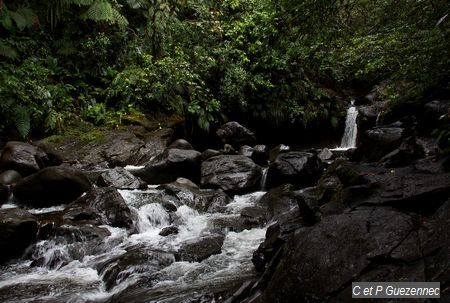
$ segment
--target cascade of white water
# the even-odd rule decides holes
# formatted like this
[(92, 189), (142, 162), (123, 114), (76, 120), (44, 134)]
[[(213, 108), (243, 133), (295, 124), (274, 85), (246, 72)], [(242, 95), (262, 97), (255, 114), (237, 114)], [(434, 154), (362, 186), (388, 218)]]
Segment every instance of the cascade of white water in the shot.
[(340, 148), (345, 149), (352, 148), (356, 147), (357, 129), (357, 122), (358, 111), (356, 107), (354, 105), (354, 100), (351, 100), (351, 105), (347, 111), (346, 121), (345, 126), (344, 134), (342, 138)]

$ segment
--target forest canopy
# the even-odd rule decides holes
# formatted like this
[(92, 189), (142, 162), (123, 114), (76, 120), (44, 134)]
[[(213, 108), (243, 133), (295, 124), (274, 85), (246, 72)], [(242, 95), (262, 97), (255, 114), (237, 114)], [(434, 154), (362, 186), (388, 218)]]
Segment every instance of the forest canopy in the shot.
[(85, 121), (98, 125), (120, 125), (123, 115), (160, 113), (178, 115), (194, 128), (205, 131), (228, 119), (239, 117), (275, 124), (296, 124), (305, 128), (318, 123), (337, 124), (339, 105), (335, 97), (348, 89), (367, 94), (374, 85), (383, 84), (382, 98), (393, 104), (423, 102), (428, 98), (448, 96), (449, 44), (449, 2), (445, 0), (280, 0), (210, 0), (0, 0), (0, 132), (7, 136), (13, 132), (22, 137), (33, 135), (41, 136), (63, 131), (71, 121)]

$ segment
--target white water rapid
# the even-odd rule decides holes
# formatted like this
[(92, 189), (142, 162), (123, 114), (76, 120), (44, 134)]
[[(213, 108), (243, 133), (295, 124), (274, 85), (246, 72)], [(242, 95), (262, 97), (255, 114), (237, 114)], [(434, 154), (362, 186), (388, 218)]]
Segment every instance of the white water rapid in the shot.
[[(252, 253), (265, 238), (265, 228), (256, 228), (235, 232), (224, 229), (220, 231), (225, 237), (220, 253), (211, 256), (199, 262), (176, 261), (174, 255), (184, 244), (217, 233), (217, 227), (213, 223), (218, 220), (232, 220), (239, 217), (243, 208), (255, 205), (265, 192), (258, 192), (236, 197), (221, 213), (201, 213), (185, 205), (177, 205), (176, 211), (168, 212), (163, 203), (176, 203), (166, 197), (163, 202), (155, 197), (161, 194), (158, 189), (150, 188), (145, 190), (120, 190), (121, 194), (134, 215), (135, 232), (130, 232), (124, 229), (108, 226), (99, 226), (107, 235), (102, 238), (86, 232), (74, 236), (79, 241), (69, 241), (67, 237), (58, 237), (37, 242), (32, 251), (21, 260), (0, 267), (0, 302), (17, 303), (37, 302), (41, 303), (60, 302), (74, 303), (97, 302), (187, 302), (198, 294), (204, 294), (210, 291), (241, 284), (245, 280), (256, 276), (251, 260)], [(178, 228), (178, 233), (165, 236), (158, 235), (162, 229), (175, 224)], [(60, 209), (30, 210), (37, 214)], [(99, 232), (97, 227), (92, 226), (93, 231)]]

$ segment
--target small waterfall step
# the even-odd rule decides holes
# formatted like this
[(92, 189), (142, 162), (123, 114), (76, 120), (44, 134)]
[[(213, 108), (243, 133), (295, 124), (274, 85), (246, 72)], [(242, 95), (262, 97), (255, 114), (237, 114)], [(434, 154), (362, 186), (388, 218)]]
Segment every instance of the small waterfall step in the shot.
[(352, 98), (351, 104), (347, 111), (344, 134), (341, 141), (341, 145), (337, 148), (331, 149), (332, 151), (347, 150), (351, 148), (356, 148), (357, 130), (357, 121), (358, 111), (354, 103), (355, 102)]

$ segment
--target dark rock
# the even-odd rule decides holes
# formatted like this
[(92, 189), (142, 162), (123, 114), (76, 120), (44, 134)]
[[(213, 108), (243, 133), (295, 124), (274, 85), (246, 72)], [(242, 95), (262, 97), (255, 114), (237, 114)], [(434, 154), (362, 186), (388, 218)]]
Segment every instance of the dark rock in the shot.
[(151, 132), (138, 132), (134, 133), (132, 128), (104, 131), (100, 133), (95, 133), (96, 138), (88, 142), (77, 137), (71, 137), (57, 143), (52, 143), (51, 146), (64, 155), (65, 165), (70, 165), (74, 167), (92, 170), (97, 169), (113, 168), (117, 166), (124, 167), (127, 165), (139, 165), (144, 164), (157, 155), (164, 151), (171, 139), (173, 133), (173, 129), (163, 129)]
[(286, 153), (290, 151), (290, 147), (286, 145), (280, 144), (269, 151), (269, 159), (272, 163), (277, 158), (280, 153)]
[(228, 144), (225, 144), (222, 150), (221, 149), (221, 153), (225, 154), (226, 155), (235, 155), (239, 153), (234, 149), (232, 145)]
[(447, 115), (447, 117), (450, 113), (450, 100), (435, 100), (425, 104), (424, 109), (424, 120), (422, 124), (426, 128), (431, 130), (435, 128), (440, 124), (440, 120)]
[(0, 184), (0, 205), (1, 205), (8, 201), (8, 200), (10, 196), (10, 190), (9, 186), (5, 185), (1, 183)]
[(384, 156), (378, 163), (388, 167), (398, 167), (405, 166), (411, 163), (418, 158), (424, 156), (425, 154), (424, 150), (416, 142), (415, 137), (409, 137), (404, 139), (400, 146), (396, 149)]
[(282, 153), (278, 155), (274, 162), (272, 162), (269, 168), (267, 179), (267, 184), (268, 188), (280, 185), (284, 183), (290, 183), (295, 185), (306, 186), (314, 184), (318, 179), (322, 169), (320, 160), (314, 154), (301, 152), (290, 152), (286, 153)]
[(233, 121), (227, 123), (223, 125), (218, 129), (216, 133), (221, 140), (225, 144), (230, 144), (237, 148), (243, 145), (248, 145), (253, 146), (256, 142), (256, 138), (253, 132), (252, 132), (237, 122)]
[(254, 163), (251, 159), (240, 155), (224, 155), (211, 158), (203, 162), (201, 166), (201, 185), (207, 187), (220, 188), (227, 192), (242, 192), (251, 190), (258, 187), (262, 173), (261, 168)]
[(206, 259), (212, 255), (219, 254), (221, 253), (221, 249), (225, 238), (225, 236), (218, 234), (214, 234), (210, 235), (207, 235), (188, 243), (183, 244), (179, 250), (175, 253), (175, 257), (176, 261), (200, 262), (205, 259)]
[(97, 183), (100, 186), (109, 186), (114, 187), (120, 189), (144, 189), (147, 187), (146, 183), (141, 180), (133, 175), (132, 173), (121, 167), (117, 167), (102, 173), (98, 178)]
[(9, 261), (10, 259), (20, 257), (24, 251), (36, 238), (38, 227), (37, 219), (31, 214), (24, 210), (16, 208), (10, 209), (0, 209), (0, 264)]
[(9, 141), (5, 146), (2, 152), (0, 160), (0, 168), (3, 170), (14, 170), (18, 171), (21, 175), (26, 176), (32, 174), (45, 167), (45, 163), (44, 159), (46, 155), (43, 151), (36, 147), (32, 145), (23, 142)]
[(358, 132), (363, 132), (374, 127), (379, 123), (380, 115), (386, 106), (386, 102), (378, 102), (372, 105), (360, 106), (358, 108), (358, 116), (357, 118)]
[(155, 272), (163, 268), (168, 266), (174, 262), (174, 258), (172, 254), (155, 251), (149, 251), (143, 248), (133, 248), (121, 256), (111, 259), (100, 265), (98, 269), (99, 273), (103, 278), (107, 291), (127, 279), (132, 272), (128, 269), (133, 268), (142, 272), (150, 273)]
[(159, 235), (162, 236), (166, 236), (174, 234), (178, 234), (179, 230), (177, 226), (167, 226), (169, 227), (165, 227), (160, 231)]
[(81, 171), (73, 169), (61, 167), (47, 167), (34, 174), (24, 178), (17, 183), (13, 191), (15, 197), (21, 204), (28, 204), (37, 207), (43, 207), (67, 203), (73, 201), (91, 188), (91, 184), (84, 174)]
[(331, 160), (332, 159), (334, 155), (333, 154), (328, 148), (325, 148), (321, 150), (318, 155), (318, 158), (323, 161)]
[(17, 183), (22, 177), (17, 171), (13, 170), (7, 170), (0, 174), (0, 183), (6, 185), (13, 185)]
[(238, 154), (244, 156), (248, 157), (252, 157), (253, 153), (253, 148), (247, 145), (244, 145), (240, 147)]
[(64, 219), (75, 221), (93, 221), (98, 225), (102, 225), (104, 224), (119, 227), (131, 228), (133, 224), (131, 212), (121, 195), (116, 189), (109, 187), (103, 188), (93, 188), (83, 196), (68, 206), (64, 211)]
[(46, 155), (41, 159), (43, 162), (45, 167), (54, 166), (58, 166), (62, 164), (64, 159), (62, 155), (54, 148), (50, 145), (45, 143), (42, 141), (35, 141), (37, 142), (32, 142), (32, 145), (37, 147), (40, 151), (41, 151)]
[(235, 216), (220, 217), (214, 218), (208, 221), (208, 227), (210, 231), (218, 233), (225, 234), (230, 231), (239, 233), (245, 230), (250, 230), (250, 229), (262, 226), (262, 223), (257, 220), (253, 220), (252, 218), (244, 216), (235, 215)]
[(191, 144), (187, 141), (183, 139), (178, 139), (170, 144), (167, 148), (168, 149), (179, 149), (188, 150), (192, 150), (194, 149)]
[(200, 168), (201, 154), (197, 151), (192, 150), (168, 149), (165, 152), (153, 160), (142, 169), (132, 172), (135, 176), (139, 177), (149, 184), (159, 184), (173, 182), (179, 177), (187, 178), (196, 182), (200, 176)]
[[(403, 260), (406, 256), (402, 253), (396, 255), (394, 252), (407, 241), (408, 236), (416, 228), (412, 219), (408, 216), (387, 208), (367, 208), (340, 215), (327, 217), (315, 226), (298, 230), (287, 244), (285, 256), (280, 262), (264, 293), (263, 302), (312, 302), (333, 301), (333, 297), (340, 294), (350, 281), (359, 281), (361, 275), (373, 272), (386, 264), (395, 268), (398, 264), (396, 260)], [(403, 276), (398, 280), (409, 281), (415, 278), (410, 276)], [(413, 258), (418, 259), (422, 258), (418, 250)], [(416, 237), (414, 245), (420, 245)], [(345, 293), (348, 299), (350, 293)]]
[(363, 154), (368, 161), (374, 162), (379, 160), (388, 153), (399, 147), (402, 141), (403, 137), (404, 129), (397, 127), (383, 127), (366, 131), (363, 138), (361, 148)]
[(164, 191), (167, 195), (175, 197), (180, 204), (188, 206), (201, 212), (220, 212), (224, 210), (227, 204), (231, 202), (231, 200), (228, 195), (221, 190), (201, 190), (194, 184), (187, 183), (181, 179), (180, 182), (176, 182), (159, 186), (158, 189)]
[(221, 155), (221, 152), (216, 150), (210, 149), (206, 149), (201, 155), (201, 160), (204, 161), (210, 158)]
[(269, 154), (268, 147), (265, 145), (255, 145), (253, 148), (253, 152), (251, 156), (252, 160), (257, 164), (262, 166), (266, 166), (268, 163), (269, 158)]

